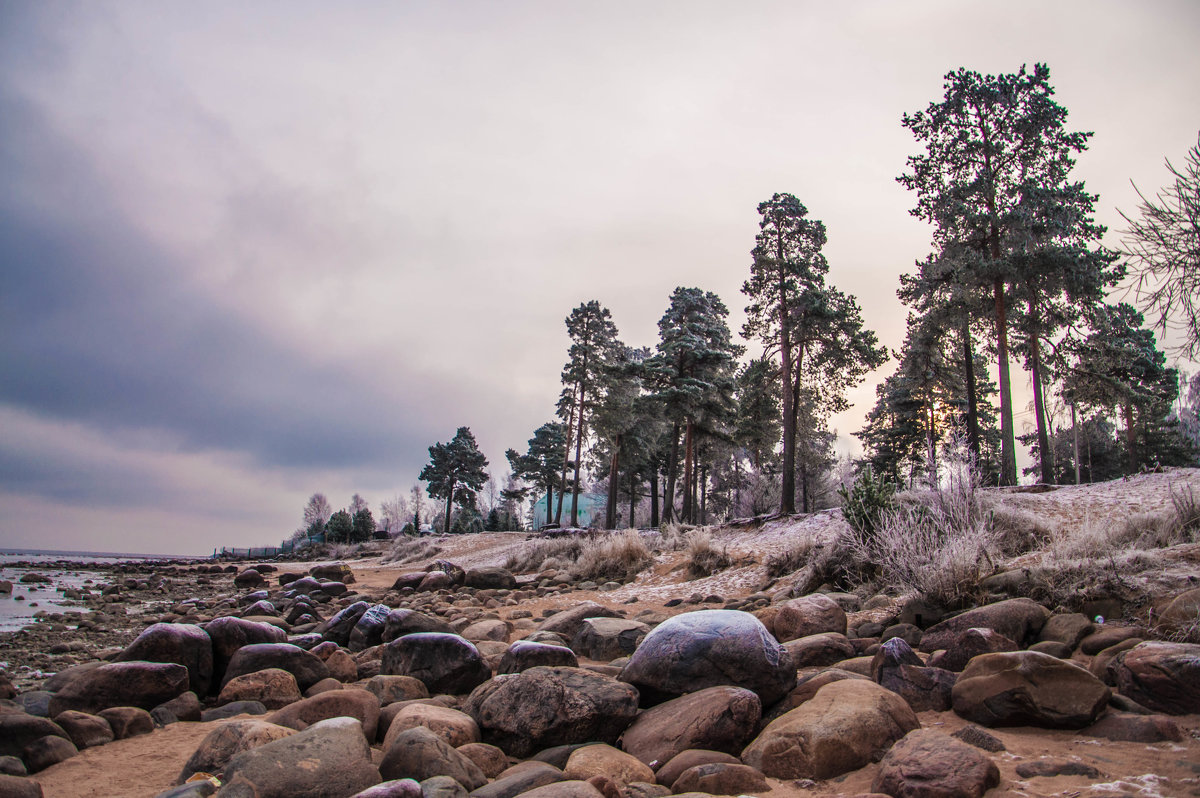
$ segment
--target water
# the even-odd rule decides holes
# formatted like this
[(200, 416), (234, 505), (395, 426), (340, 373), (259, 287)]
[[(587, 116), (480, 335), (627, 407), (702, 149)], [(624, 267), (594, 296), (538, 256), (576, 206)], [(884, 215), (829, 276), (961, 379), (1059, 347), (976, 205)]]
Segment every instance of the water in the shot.
[[(35, 613), (76, 611), (86, 613), (91, 611), (76, 602), (63, 598), (63, 591), (70, 588), (80, 589), (92, 587), (107, 580), (107, 574), (91, 569), (120, 562), (151, 561), (166, 559), (184, 559), (177, 556), (153, 555), (128, 553), (0, 549), (0, 580), (10, 581), (14, 587), (11, 594), (0, 593), (0, 632), (13, 632), (35, 621)], [(42, 574), (51, 579), (50, 583), (24, 584), (20, 582), (21, 577), (30, 572)], [(79, 567), (64, 569), (54, 564), (66, 559)], [(29, 567), (16, 567), (15, 562), (27, 563)]]

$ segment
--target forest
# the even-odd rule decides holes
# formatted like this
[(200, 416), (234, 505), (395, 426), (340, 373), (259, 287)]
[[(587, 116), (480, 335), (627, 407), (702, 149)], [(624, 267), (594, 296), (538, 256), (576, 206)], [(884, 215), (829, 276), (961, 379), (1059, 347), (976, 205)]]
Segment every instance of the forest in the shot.
[[(904, 343), (889, 351), (868, 327), (856, 299), (829, 282), (826, 226), (793, 194), (777, 193), (757, 206), (759, 221), (742, 290), (747, 320), (736, 336), (723, 298), (697, 287), (677, 287), (668, 298), (653, 347), (623, 342), (608, 309), (595, 299), (574, 307), (564, 321), (570, 343), (553, 417), (536, 429), (523, 447), (505, 452), (510, 473), (499, 488), (469, 427), (460, 427), (452, 440), (431, 445), (420, 488), (381, 504), (378, 524), (360, 495), (336, 514), (323, 494), (311, 497), (295, 539), (364, 540), (378, 529), (393, 535), (430, 528), (445, 533), (528, 528), (533, 502), (545, 499), (541, 525), (626, 527), (708, 523), (775, 513), (810, 512), (838, 504), (838, 492), (862, 473), (899, 486), (936, 485), (946, 450), (964, 447), (987, 485), (1016, 485), (1022, 476), (1045, 485), (1101, 481), (1158, 467), (1200, 464), (1200, 378), (1167, 366), (1167, 354), (1195, 360), (1200, 345), (1200, 142), (1180, 168), (1166, 160), (1171, 183), (1122, 216), (1127, 223), (1118, 249), (1102, 244), (1107, 229), (1094, 220), (1098, 197), (1071, 173), (1093, 134), (1070, 130), (1043, 63), (1008, 74), (986, 75), (962, 69), (946, 74), (943, 98), (901, 118), (917, 145), (897, 179), (913, 196), (912, 215), (931, 226), (931, 251), (901, 276), (898, 294), (909, 310)], [(879, 384), (864, 427), (855, 432), (864, 454), (854, 462), (838, 460), (830, 417), (848, 408), (847, 392), (891, 360), (896, 369)], [(1033, 430), (1020, 435), (1014, 429), (1013, 365), (1031, 385)], [(580, 497), (603, 500), (603, 512), (584, 522)], [(1018, 474), (1017, 446), (1028, 447), (1030, 465)], [(1182, 342), (1166, 350), (1167, 333)]]

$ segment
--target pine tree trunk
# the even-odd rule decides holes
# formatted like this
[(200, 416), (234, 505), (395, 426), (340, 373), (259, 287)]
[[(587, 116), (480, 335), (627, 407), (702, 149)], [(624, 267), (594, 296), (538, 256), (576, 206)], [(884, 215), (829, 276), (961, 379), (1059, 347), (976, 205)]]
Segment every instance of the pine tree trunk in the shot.
[(1043, 484), (1054, 484), (1052, 451), (1050, 451), (1043, 395), (1043, 383), (1041, 378), (1040, 343), (1036, 334), (1030, 336), (1028, 343), (1030, 354), (1030, 362), (1039, 455), (1041, 480)]
[(629, 511), (629, 528), (636, 528), (635, 512), (636, 508), (636, 489), (637, 483), (634, 469), (631, 469), (629, 476), (630, 480), (629, 491), (630, 500)]
[(616, 528), (617, 505), (617, 498), (619, 483), (618, 467), (622, 435), (618, 434), (615, 439), (610, 460), (609, 483), (606, 511), (606, 528), (611, 530)]
[(662, 510), (664, 523), (670, 523), (674, 518), (674, 499), (678, 457), (680, 425), (677, 423), (672, 426), (672, 442)]
[(700, 521), (701, 525), (707, 525), (707, 512), (706, 508), (707, 494), (707, 465), (701, 468), (699, 477), (700, 483), (699, 489), (700, 491)]
[(695, 518), (694, 505), (694, 446), (693, 435), (694, 423), (690, 416), (685, 422), (685, 448), (684, 489), (682, 503), (681, 520), (685, 523), (694, 523)]
[(551, 508), (553, 504), (553, 485), (552, 481), (547, 484), (547, 494), (546, 515), (543, 525), (549, 524), (551, 516)]
[(1003, 279), (995, 279), (994, 286), (995, 316), (1001, 412), (1001, 468), (1000, 481), (1002, 485), (1017, 485), (1014, 428), (1010, 375), (1009, 370), (1006, 310)]
[(1075, 403), (1072, 401), (1070, 404), (1074, 451), (1075, 482), (1076, 486), (1080, 484), (1080, 458), (1079, 441)]
[[(566, 433), (561, 481), (559, 487), (558, 503), (554, 515), (554, 523), (560, 525), (564, 499), (567, 483), (567, 476), (569, 467), (571, 442), (573, 437), (574, 407), (568, 417), (568, 424)], [(550, 509), (548, 505), (546, 523), (550, 524)]]
[[(779, 312), (781, 361), (783, 448), (782, 477), (780, 513), (786, 515), (795, 513), (795, 459), (796, 435), (795, 410), (792, 392), (792, 346), (787, 314), (784, 273), (781, 266), (779, 277), (780, 305)], [(780, 252), (780, 262), (782, 263), (782, 252)]]
[(929, 486), (931, 490), (935, 490), (937, 486), (936, 436), (934, 409), (934, 403), (930, 401), (927, 408), (927, 440), (928, 472)]
[(1127, 398), (1124, 403), (1124, 417), (1126, 429), (1128, 466), (1128, 474), (1132, 475), (1137, 472), (1138, 462), (1136, 447), (1136, 432), (1133, 421), (1134, 421), (1132, 400)]
[(657, 529), (660, 524), (658, 481), (658, 466), (656, 464), (652, 466), (650, 478), (651, 515), (650, 522), (651, 527)]
[(974, 363), (972, 339), (970, 329), (969, 318), (964, 314), (962, 329), (964, 362), (964, 373), (966, 384), (968, 406), (967, 421), (968, 447), (977, 463), (981, 463), (981, 455), (979, 437), (979, 427), (977, 391)]
[[(582, 380), (579, 382), (578, 421), (576, 433), (575, 459), (571, 511), (571, 524), (573, 528), (578, 528), (578, 498), (580, 489), (581, 450), (584, 427), (584, 415), (586, 387)], [(584, 368), (586, 373), (587, 359), (585, 355)]]
[(456, 480), (451, 480), (447, 496), (446, 503), (444, 525), (444, 534), (448, 535), (450, 531), (451, 508)]

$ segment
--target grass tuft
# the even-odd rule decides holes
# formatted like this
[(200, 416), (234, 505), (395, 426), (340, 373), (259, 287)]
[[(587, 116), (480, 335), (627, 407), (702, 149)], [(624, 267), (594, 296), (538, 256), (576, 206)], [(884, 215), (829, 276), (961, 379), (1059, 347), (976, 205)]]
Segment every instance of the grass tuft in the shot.
[(727, 549), (715, 547), (711, 534), (706, 531), (698, 531), (690, 535), (687, 546), (687, 567), (689, 579), (697, 579), (710, 576), (731, 566), (733, 561), (728, 554)]

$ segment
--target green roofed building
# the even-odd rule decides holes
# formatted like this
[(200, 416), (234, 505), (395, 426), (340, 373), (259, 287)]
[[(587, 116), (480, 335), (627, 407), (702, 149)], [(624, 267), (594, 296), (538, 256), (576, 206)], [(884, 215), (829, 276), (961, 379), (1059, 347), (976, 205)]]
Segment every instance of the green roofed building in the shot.
[[(578, 497), (578, 527), (583, 528), (603, 526), (607, 497), (600, 494), (589, 494), (581, 493)], [(547, 524), (546, 497), (544, 492), (533, 506), (533, 529), (539, 529)], [(571, 526), (571, 508), (572, 498), (569, 492), (563, 497), (563, 507), (561, 517), (561, 526), (566, 527)], [(549, 518), (552, 523), (558, 502), (558, 496), (555, 492), (553, 505), (550, 510)]]

